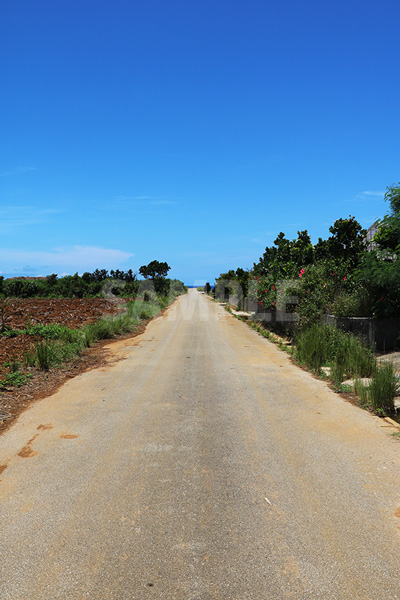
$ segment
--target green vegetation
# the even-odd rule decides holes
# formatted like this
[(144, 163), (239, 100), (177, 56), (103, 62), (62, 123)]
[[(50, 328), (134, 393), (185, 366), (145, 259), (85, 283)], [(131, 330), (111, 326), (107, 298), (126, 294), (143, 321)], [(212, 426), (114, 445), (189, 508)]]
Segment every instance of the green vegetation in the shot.
[[(157, 285), (152, 281), (137, 282), (133, 275), (129, 274), (130, 282), (137, 285), (135, 299), (125, 303), (123, 314), (111, 317), (107, 317), (88, 324), (80, 329), (72, 329), (60, 324), (32, 324), (29, 318), (25, 330), (13, 330), (8, 326), (9, 314), (9, 302), (7, 298), (0, 298), (0, 335), (9, 336), (15, 336), (23, 334), (32, 336), (35, 340), (35, 346), (23, 356), (23, 362), (25, 369), (36, 367), (45, 371), (79, 357), (85, 349), (94, 345), (97, 341), (111, 339), (123, 334), (134, 331), (140, 324), (154, 317), (164, 309), (179, 295), (188, 291), (180, 280), (168, 280), (161, 276), (161, 269), (156, 276)], [(0, 377), (0, 387), (19, 386), (31, 379), (31, 373), (20, 373), (20, 362), (13, 358), (2, 366)], [(80, 278), (74, 276), (75, 282), (80, 282), (90, 286), (94, 279), (98, 282), (103, 281), (103, 285), (108, 283), (107, 270), (97, 271), (92, 274), (85, 274)], [(46, 284), (55, 288), (59, 280), (55, 275), (48, 278)], [(112, 273), (115, 279), (125, 276), (125, 274), (117, 271)], [(7, 368), (8, 372), (4, 373)]]
[(17, 372), (15, 373), (9, 373), (4, 376), (0, 379), (0, 389), (2, 389), (14, 386), (16, 387), (20, 387), (30, 381), (33, 375), (29, 374)]
[(308, 328), (298, 332), (295, 337), (296, 357), (299, 363), (306, 366), (317, 374), (321, 374), (321, 367), (330, 367), (332, 380), (339, 385), (343, 380), (355, 377), (370, 377), (375, 369), (375, 361), (372, 351), (361, 343), (358, 337), (344, 332), (334, 327), (314, 324)]
[(395, 413), (394, 401), (395, 397), (400, 394), (399, 382), (391, 362), (386, 363), (375, 366), (371, 382), (367, 386), (360, 380), (356, 380), (355, 385), (355, 393), (359, 396), (362, 407), (373, 409), (379, 415), (389, 415)]
[[(346, 378), (357, 379), (355, 389), (363, 404), (385, 414), (393, 412), (397, 381), (392, 366), (377, 366), (373, 354), (357, 336), (348, 334), (334, 327), (321, 325), (323, 315), (331, 314), (337, 317), (377, 317), (400, 318), (400, 182), (387, 188), (385, 198), (390, 208), (386, 216), (374, 224), (378, 231), (371, 242), (366, 239), (366, 232), (353, 216), (336, 220), (329, 230), (329, 237), (313, 245), (307, 230), (297, 232), (297, 238), (289, 240), (282, 231), (248, 272), (240, 268), (223, 273), (216, 279), (215, 297), (226, 302), (234, 297), (239, 308), (249, 305), (258, 324), (248, 324), (267, 337), (266, 329), (284, 331), (294, 339), (296, 360), (320, 376), (328, 376), (337, 389), (343, 391), (343, 382)], [(372, 378), (372, 384), (366, 389), (359, 380), (364, 377)]]
[(332, 314), (336, 316), (379, 317), (400, 317), (400, 183), (387, 188), (385, 199), (390, 205), (390, 212), (376, 224), (378, 231), (371, 246), (366, 240), (366, 232), (353, 216), (337, 220), (329, 229), (330, 236), (325, 240), (320, 239), (313, 245), (307, 230), (298, 231), (297, 238), (289, 241), (281, 231), (271, 247), (266, 247), (264, 254), (249, 272), (240, 268), (223, 273), (216, 279), (216, 296), (221, 300), (227, 301), (230, 295), (236, 297), (239, 309), (247, 296), (259, 314), (279, 312), (281, 321), (284, 313), (297, 313), (299, 328), (307, 328), (312, 324), (320, 322), (322, 314)]
[(165, 278), (171, 267), (165, 262), (153, 261), (148, 265), (140, 267), (139, 272), (145, 280), (139, 280), (137, 274), (130, 269), (126, 272), (118, 269), (109, 272), (105, 269), (96, 269), (92, 273), (86, 272), (79, 277), (78, 273), (58, 278), (57, 274), (52, 274), (44, 278), (17, 278), (5, 279), (0, 275), (0, 333), (4, 333), (7, 327), (7, 298), (29, 298), (33, 297), (54, 298), (69, 298), (108, 297), (117, 296), (129, 298), (141, 297), (144, 290), (149, 290), (159, 295), (167, 295), (174, 294), (179, 288), (179, 293), (185, 293), (185, 287), (181, 281)]

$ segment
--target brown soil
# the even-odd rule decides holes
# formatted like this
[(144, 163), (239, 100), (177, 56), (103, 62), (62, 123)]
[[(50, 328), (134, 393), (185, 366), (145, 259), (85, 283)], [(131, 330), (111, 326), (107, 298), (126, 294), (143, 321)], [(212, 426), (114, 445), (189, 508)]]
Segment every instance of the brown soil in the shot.
[[(60, 367), (47, 372), (34, 368), (23, 369), (25, 373), (30, 373), (31, 377), (30, 381), (21, 387), (3, 387), (0, 391), (0, 432), (6, 430), (15, 420), (33, 401), (52, 395), (67, 380), (81, 373), (107, 363), (107, 352), (103, 347), (111, 341), (105, 340), (84, 351), (83, 355)], [(44, 324), (56, 323), (65, 325), (71, 328), (77, 328), (96, 320), (105, 315), (115, 314), (121, 310), (123, 302), (104, 299), (18, 299), (7, 302), (7, 325), (13, 329), (25, 329), (29, 318), (32, 325), (39, 323)], [(13, 338), (0, 337), (0, 368), (4, 373), (8, 372), (8, 368), (1, 368), (4, 362), (21, 358), (26, 351), (35, 344), (35, 339), (28, 335), (19, 335)], [(141, 324), (136, 331), (125, 336), (130, 337), (138, 335), (144, 331), (146, 324)]]
[[(70, 328), (79, 328), (106, 315), (116, 314), (121, 307), (122, 302), (100, 298), (77, 299), (59, 299), (30, 298), (28, 299), (11, 299), (5, 301), (5, 325), (14, 330), (24, 330), (29, 323), (33, 325), (40, 324), (62, 324)], [(0, 365), (14, 358), (18, 360), (34, 345), (35, 339), (27, 334), (9, 338), (3, 335), (0, 339)]]

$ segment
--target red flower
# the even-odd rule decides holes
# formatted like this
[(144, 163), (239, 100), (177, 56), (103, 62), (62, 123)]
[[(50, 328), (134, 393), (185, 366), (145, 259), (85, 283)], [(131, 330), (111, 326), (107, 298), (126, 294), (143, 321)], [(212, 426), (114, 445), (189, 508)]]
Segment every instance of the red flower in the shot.
[(383, 300), (383, 297), (382, 297), (378, 300), (381, 301)]
[(343, 281), (346, 281), (347, 277), (346, 275), (344, 278), (343, 276)]
[(330, 275), (334, 276), (336, 274), (334, 272)]
[(309, 291), (309, 290), (307, 290), (306, 292), (308, 295)]
[(326, 287), (326, 283), (324, 283), (323, 285), (324, 289)]
[(274, 285), (272, 285), (272, 290), (275, 290), (276, 289)]
[(274, 302), (273, 300), (272, 305), (275, 305), (275, 301)]
[(259, 301), (259, 305), (262, 305), (262, 303), (263, 302)]
[(305, 269), (304, 268), (300, 270), (299, 277), (302, 277), (305, 271)]
[(267, 293), (267, 289), (265, 289), (264, 292)]

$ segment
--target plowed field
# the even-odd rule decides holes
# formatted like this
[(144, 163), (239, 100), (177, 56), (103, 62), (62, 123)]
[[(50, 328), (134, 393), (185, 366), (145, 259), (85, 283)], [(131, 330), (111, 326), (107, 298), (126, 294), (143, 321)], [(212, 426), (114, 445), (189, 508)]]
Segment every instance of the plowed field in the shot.
[[(121, 306), (121, 301), (110, 300), (101, 298), (74, 299), (56, 299), (30, 298), (28, 299), (9, 299), (5, 305), (5, 318), (7, 327), (16, 330), (24, 330), (29, 322), (31, 325), (42, 324), (63, 324), (70, 328), (79, 328), (106, 315), (116, 314)], [(4, 336), (0, 337), (0, 365), (13, 358), (19, 359), (36, 341), (30, 335), (19, 335), (15, 337), (9, 338)]]

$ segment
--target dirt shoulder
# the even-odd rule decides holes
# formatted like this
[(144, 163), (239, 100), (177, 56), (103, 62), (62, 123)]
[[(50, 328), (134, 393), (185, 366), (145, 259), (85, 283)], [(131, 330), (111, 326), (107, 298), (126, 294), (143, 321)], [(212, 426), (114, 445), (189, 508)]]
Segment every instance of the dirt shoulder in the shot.
[[(3, 386), (0, 392), (0, 434), (9, 428), (20, 414), (33, 402), (53, 394), (69, 379), (79, 374), (107, 363), (110, 359), (110, 352), (104, 348), (111, 340), (104, 340), (87, 349), (79, 356), (57, 368), (53, 368), (48, 371), (43, 371), (37, 368), (28, 368), (23, 371), (30, 375), (30, 380), (22, 386)], [(26, 329), (27, 325), (46, 324), (61, 324), (71, 328), (78, 328), (105, 316), (118, 314), (123, 308), (125, 301), (99, 298), (79, 299), (54, 299), (33, 298), (29, 299), (14, 299), (6, 300), (4, 313), (5, 325), (13, 330), (20, 331)], [(20, 334), (14, 337), (0, 336), (0, 372), (9, 372), (4, 362), (14, 360), (21, 361), (24, 353), (35, 345), (36, 339), (30, 335)], [(137, 336), (144, 331), (147, 322), (143, 322), (134, 332), (118, 338), (119, 339)]]
[[(52, 395), (68, 380), (80, 374), (107, 364), (111, 361), (115, 361), (116, 357), (106, 347), (113, 341), (108, 339), (98, 342), (91, 348), (86, 349), (80, 357), (57, 368), (45, 371), (36, 368), (30, 370), (31, 378), (29, 382), (20, 387), (11, 387), (0, 393), (0, 435), (9, 428), (23, 411), (36, 401)], [(147, 321), (137, 327), (134, 332), (118, 337), (118, 341), (133, 338), (145, 332)]]

